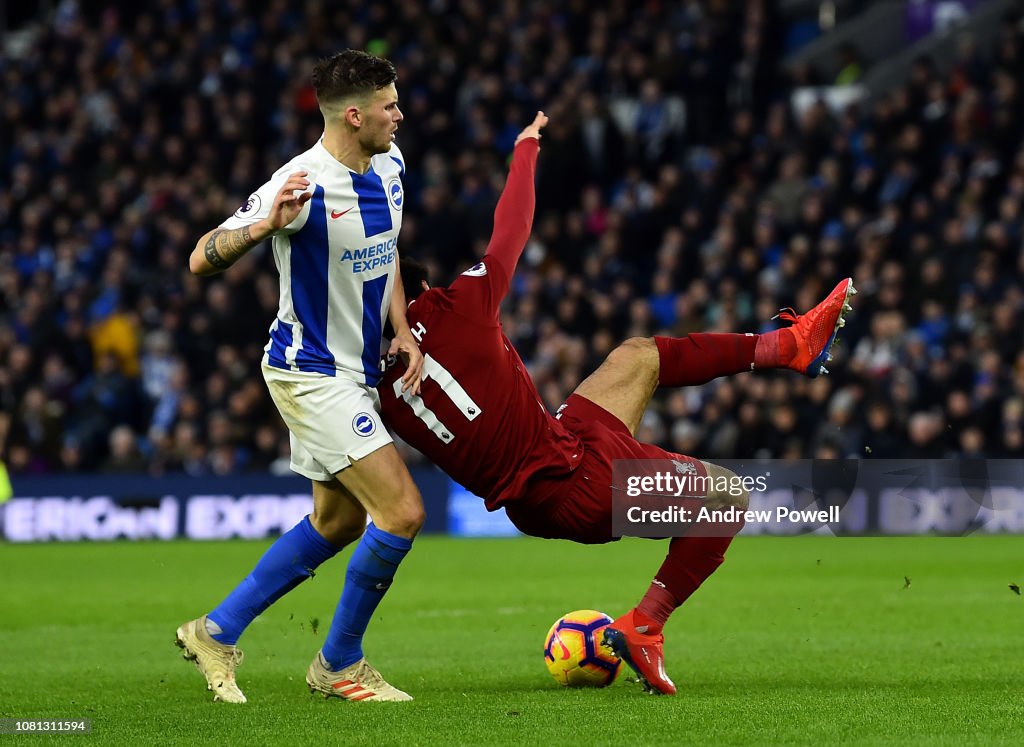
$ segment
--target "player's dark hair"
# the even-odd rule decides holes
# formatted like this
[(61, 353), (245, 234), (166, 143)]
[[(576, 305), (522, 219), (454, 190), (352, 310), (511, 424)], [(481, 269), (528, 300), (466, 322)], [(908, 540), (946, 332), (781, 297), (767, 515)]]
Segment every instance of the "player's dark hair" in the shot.
[(426, 282), (429, 287), (429, 272), (427, 266), (413, 258), (401, 257), (400, 262), (400, 269), (407, 302), (411, 301), (419, 297), (424, 291), (422, 283)]
[[(400, 257), (400, 271), (407, 303), (419, 297), (425, 290), (422, 283), (426, 281), (429, 287), (429, 272), (426, 265), (412, 258)], [(383, 337), (390, 340), (394, 338), (394, 330), (389, 319), (385, 319), (383, 330)]]
[(320, 104), (332, 104), (350, 97), (369, 95), (397, 81), (397, 71), (390, 61), (359, 50), (347, 49), (317, 63), (312, 74), (312, 84)]

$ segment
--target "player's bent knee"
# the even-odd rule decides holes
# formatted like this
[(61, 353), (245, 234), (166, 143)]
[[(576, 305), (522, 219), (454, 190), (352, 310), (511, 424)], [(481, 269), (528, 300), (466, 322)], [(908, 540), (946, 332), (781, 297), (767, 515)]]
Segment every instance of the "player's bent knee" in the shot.
[(375, 519), (375, 524), (381, 529), (391, 534), (410, 539), (414, 538), (422, 528), (426, 517), (425, 511), (421, 502), (417, 505), (401, 505), (390, 511), (379, 519)]
[(750, 492), (744, 487), (740, 486), (737, 490), (735, 494), (731, 496), (732, 505), (741, 511), (745, 511), (748, 509), (750, 500)]
[(406, 529), (410, 537), (419, 533), (425, 522), (426, 516), (425, 509), (420, 505), (417, 509), (406, 513), (405, 519)]
[(653, 356), (656, 361), (657, 357), (657, 346), (652, 338), (637, 337), (633, 337), (625, 340), (609, 354), (608, 360), (611, 361), (634, 364), (638, 359)]
[(652, 338), (634, 337), (626, 340), (609, 354), (608, 360), (628, 374), (631, 380), (657, 377), (660, 364), (657, 345)]
[(421, 495), (410, 478), (409, 483), (399, 494), (394, 496), (392, 500), (382, 504), (374, 516), (374, 523), (381, 529), (395, 535), (411, 539), (417, 535), (425, 522), (426, 516)]
[(742, 479), (732, 471), (715, 464), (703, 462), (711, 482), (706, 499), (707, 506), (712, 509), (723, 509), (734, 507), (742, 511), (746, 511), (749, 505), (750, 494)]

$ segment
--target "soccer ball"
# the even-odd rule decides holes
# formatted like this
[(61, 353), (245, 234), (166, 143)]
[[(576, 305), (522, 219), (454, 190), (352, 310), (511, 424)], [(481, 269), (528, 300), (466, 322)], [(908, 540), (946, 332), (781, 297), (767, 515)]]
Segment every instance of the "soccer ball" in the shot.
[(621, 659), (601, 645), (605, 628), (613, 622), (612, 618), (600, 612), (592, 610), (578, 610), (564, 615), (553, 624), (545, 638), (544, 653), (545, 662), (550, 673), (559, 684), (566, 687), (604, 687), (615, 681), (621, 666)]

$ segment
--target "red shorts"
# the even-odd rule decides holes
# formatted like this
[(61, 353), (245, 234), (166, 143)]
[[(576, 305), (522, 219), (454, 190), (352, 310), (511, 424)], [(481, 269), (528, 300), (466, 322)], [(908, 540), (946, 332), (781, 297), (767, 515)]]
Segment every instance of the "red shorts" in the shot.
[(695, 458), (677, 454), (636, 440), (622, 421), (596, 404), (574, 393), (567, 400), (559, 415), (560, 422), (583, 442), (585, 452), (580, 464), (571, 474), (555, 478), (541, 478), (529, 482), (530, 493), (522, 499), (505, 503), (504, 507), (513, 524), (525, 534), (545, 538), (564, 539), (587, 544), (599, 544), (616, 540), (612, 533), (613, 460), (628, 459), (668, 459), (693, 463), (701, 476), (706, 474), (703, 464)]

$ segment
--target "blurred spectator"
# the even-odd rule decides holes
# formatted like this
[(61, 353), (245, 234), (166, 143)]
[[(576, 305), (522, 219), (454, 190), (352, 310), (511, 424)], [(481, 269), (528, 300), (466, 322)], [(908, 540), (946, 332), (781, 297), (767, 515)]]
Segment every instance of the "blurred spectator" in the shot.
[(99, 472), (111, 474), (117, 473), (128, 474), (142, 473), (147, 469), (148, 461), (139, 449), (137, 437), (131, 428), (126, 425), (119, 425), (109, 433), (109, 454), (100, 465)]

